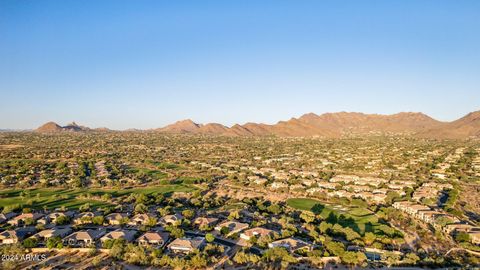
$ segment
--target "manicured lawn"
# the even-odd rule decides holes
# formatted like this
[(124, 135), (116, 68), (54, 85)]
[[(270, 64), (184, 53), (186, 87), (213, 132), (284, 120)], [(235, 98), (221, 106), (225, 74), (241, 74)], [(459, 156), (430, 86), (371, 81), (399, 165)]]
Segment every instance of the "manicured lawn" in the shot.
[[(0, 191), (0, 207), (15, 205), (30, 205), (29, 207), (41, 209), (45, 207), (49, 209), (56, 208), (63, 206), (73, 209), (78, 209), (82, 204), (89, 203), (93, 208), (104, 207), (113, 205), (112, 203), (89, 199), (79, 198), (80, 195), (91, 194), (96, 196), (100, 196), (104, 194), (110, 194), (114, 197), (128, 195), (132, 193), (139, 194), (154, 194), (156, 193), (161, 194), (177, 192), (189, 192), (194, 190), (194, 187), (186, 185), (161, 185), (163, 186), (158, 186), (124, 189), (67, 189), (43, 188), (22, 190), (14, 189)], [(22, 191), (28, 193), (27, 195), (21, 196)]]
[(165, 173), (159, 170), (154, 170), (146, 168), (130, 168), (129, 171), (138, 175), (145, 175), (149, 177), (153, 180), (159, 180), (166, 179), (168, 175)]
[(291, 207), (299, 210), (310, 211), (321, 216), (324, 220), (332, 213), (338, 216), (343, 214), (347, 218), (351, 218), (353, 219), (358, 230), (360, 233), (364, 233), (366, 229), (366, 225), (370, 222), (373, 226), (373, 230), (378, 224), (379, 226), (378, 219), (370, 210), (363, 208), (345, 208), (340, 206), (338, 207), (322, 203), (314, 199), (304, 198), (293, 198), (287, 200), (287, 204)]
[(172, 169), (177, 170), (182, 168), (182, 167), (176, 164), (165, 162), (160, 162), (149, 160), (151, 161), (146, 161), (149, 163), (155, 166), (160, 169)]
[(195, 190), (193, 186), (178, 184), (180, 185), (165, 185), (145, 187), (138, 188), (124, 189), (90, 189), (86, 191), (95, 195), (102, 195), (108, 193), (115, 197), (115, 196), (128, 195), (132, 193), (138, 194), (142, 193), (147, 195), (150, 194), (156, 194), (154, 193), (162, 194), (176, 192), (189, 192)]
[(287, 202), (288, 205), (293, 208), (301, 210), (310, 211), (312, 210), (313, 206), (317, 205), (318, 204), (322, 204), (318, 201), (313, 199), (303, 198), (294, 198), (292, 199), (288, 199)]

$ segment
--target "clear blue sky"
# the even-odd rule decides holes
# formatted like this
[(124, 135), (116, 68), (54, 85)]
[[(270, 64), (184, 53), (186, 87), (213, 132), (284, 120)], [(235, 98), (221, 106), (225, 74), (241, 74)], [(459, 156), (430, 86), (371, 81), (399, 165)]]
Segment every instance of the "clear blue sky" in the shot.
[(105, 126), (117, 129), (159, 127), (180, 119), (190, 118), (198, 122), (218, 122), (228, 125), (250, 121), (272, 123), (309, 112), (317, 113), (343, 111), (390, 114), (402, 111), (421, 111), (439, 120), (453, 120), (471, 111), (480, 110), (480, 1), (442, 0), (368, 1), (252, 1), (140, 1), (81, 1), (1, 0), (0, 5), (0, 128), (34, 128), (47, 121), (63, 124), (73, 121), (93, 127)]

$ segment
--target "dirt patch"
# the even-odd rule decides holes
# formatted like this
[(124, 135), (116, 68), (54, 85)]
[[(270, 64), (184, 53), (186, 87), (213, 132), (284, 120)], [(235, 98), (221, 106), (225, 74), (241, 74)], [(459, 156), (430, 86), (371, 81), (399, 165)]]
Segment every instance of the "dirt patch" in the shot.
[(7, 150), (19, 148), (24, 147), (24, 145), (14, 144), (9, 144), (5, 145), (0, 145), (0, 150)]

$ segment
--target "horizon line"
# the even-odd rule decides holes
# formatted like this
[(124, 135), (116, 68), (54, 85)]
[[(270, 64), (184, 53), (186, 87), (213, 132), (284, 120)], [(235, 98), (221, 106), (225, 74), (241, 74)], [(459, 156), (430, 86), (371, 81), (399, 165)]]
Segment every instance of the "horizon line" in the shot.
[[(299, 116), (293, 116), (288, 119), (284, 120), (277, 120), (273, 123), (258, 122), (250, 121), (239, 123), (235, 123), (231, 125), (227, 125), (219, 122), (199, 122), (195, 121), (190, 117), (180, 119), (162, 126), (153, 127), (145, 128), (139, 128), (131, 127), (123, 129), (114, 129), (104, 125), (96, 127), (91, 127), (85, 123), (79, 125), (82, 126), (87, 127), (91, 129), (97, 129), (106, 128), (113, 131), (121, 131), (136, 130), (145, 131), (163, 128), (170, 125), (183, 121), (191, 121), (196, 124), (200, 125), (215, 124), (219, 124), (225, 127), (230, 128), (236, 125), (243, 125), (251, 123), (256, 124), (274, 125), (276, 124), (294, 119), (297, 119), (303, 116), (310, 114), (314, 114), (318, 116), (329, 114), (349, 113), (354, 114), (374, 115), (381, 116), (390, 116), (400, 114), (422, 114), (429, 117), (438, 122), (447, 123), (455, 121), (464, 117), (471, 113), (479, 112), (480, 110), (477, 110), (465, 113), (461, 116), (450, 121), (440, 120), (428, 114), (418, 111), (402, 111), (395, 113), (391, 113), (387, 114), (383, 113), (367, 113), (355, 111), (344, 111), (346, 110), (331, 112), (324, 112), (320, 113), (310, 112), (304, 113)], [(74, 120), (69, 122), (64, 125), (59, 124), (59, 122), (53, 120), (49, 120), (42, 123), (35, 127), (23, 128), (15, 128), (17, 129), (10, 128), (0, 127), (0, 131), (33, 131), (38, 128), (45, 124), (52, 122), (63, 127), (78, 122)]]

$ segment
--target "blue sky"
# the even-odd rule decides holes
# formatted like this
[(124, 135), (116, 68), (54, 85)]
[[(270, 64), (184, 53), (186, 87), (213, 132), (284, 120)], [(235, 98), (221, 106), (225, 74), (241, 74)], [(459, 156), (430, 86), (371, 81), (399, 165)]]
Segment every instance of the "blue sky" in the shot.
[(47, 121), (63, 124), (73, 121), (93, 127), (105, 126), (116, 129), (137, 128), (155, 128), (181, 119), (190, 118), (197, 122), (217, 122), (229, 125), (251, 121), (273, 123), (310, 112), (320, 113), (342, 111), (389, 114), (404, 111), (421, 111), (439, 120), (453, 120), (480, 108), (480, 1), (407, 0), (403, 1), (147, 1), (41, 1), (1, 0), (0, 5), (0, 128), (33, 128)]

